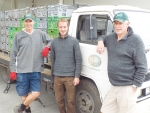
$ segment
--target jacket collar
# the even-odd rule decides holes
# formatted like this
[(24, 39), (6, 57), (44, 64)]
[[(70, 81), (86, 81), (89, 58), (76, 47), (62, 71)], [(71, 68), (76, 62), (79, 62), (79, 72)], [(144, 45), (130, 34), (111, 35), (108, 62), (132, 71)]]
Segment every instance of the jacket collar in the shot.
[(62, 39), (66, 39), (69, 35), (68, 34), (63, 38), (61, 36), (59, 32), (59, 38)]
[(127, 37), (128, 37), (134, 33), (132, 28), (129, 26), (128, 28), (128, 32)]
[[(127, 40), (128, 37), (134, 33), (132, 28), (129, 26), (127, 30), (128, 32), (128, 34), (124, 36), (121, 40)], [(117, 37), (117, 34), (116, 35)]]

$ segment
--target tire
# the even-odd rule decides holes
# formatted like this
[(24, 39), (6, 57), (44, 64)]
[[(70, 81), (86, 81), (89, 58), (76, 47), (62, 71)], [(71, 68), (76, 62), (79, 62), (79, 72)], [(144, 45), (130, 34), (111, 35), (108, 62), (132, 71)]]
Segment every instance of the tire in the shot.
[(100, 100), (100, 96), (96, 86), (93, 83), (86, 79), (83, 79), (77, 87), (76, 90), (76, 113), (100, 113), (100, 109), (102, 104)]
[(5, 82), (6, 84), (9, 79), (9, 73), (10, 73), (8, 69), (8, 68), (1, 66), (0, 67), (0, 74), (4, 82)]

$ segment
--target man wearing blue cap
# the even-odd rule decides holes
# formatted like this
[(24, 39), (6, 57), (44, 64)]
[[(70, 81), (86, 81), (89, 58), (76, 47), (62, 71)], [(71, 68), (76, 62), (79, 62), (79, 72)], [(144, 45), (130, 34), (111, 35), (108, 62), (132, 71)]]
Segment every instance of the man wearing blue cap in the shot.
[(101, 54), (102, 53), (104, 52), (104, 46), (107, 47), (108, 55), (108, 75), (110, 83), (112, 84), (110, 89), (103, 102), (103, 104), (101, 110), (102, 113), (137, 113), (136, 106), (136, 101), (137, 97), (136, 92), (137, 88), (141, 86), (144, 80), (144, 78), (147, 73), (147, 63), (145, 53), (145, 47), (139, 35), (134, 34), (132, 28), (128, 26), (130, 23), (127, 15), (123, 12), (118, 12), (120, 13), (115, 14), (113, 23), (115, 32), (109, 35), (99, 37), (98, 45), (97, 48), (97, 52)]
[[(41, 85), (40, 81), (41, 75), (41, 73), (39, 72), (43, 71), (44, 63), (44, 57), (46, 57), (47, 56), (50, 49), (50, 45), (51, 39), (46, 33), (40, 30), (32, 28), (34, 27), (34, 20), (35, 18), (31, 15), (33, 14), (26, 14), (24, 17), (24, 23), (25, 29), (24, 27), (21, 31), (16, 34), (13, 40), (11, 53), (10, 56), (10, 79), (15, 80), (16, 80), (16, 88), (18, 95), (22, 97), (22, 103), (20, 106), (16, 106), (14, 109), (14, 112), (17, 113), (23, 113), (24, 110), (25, 112), (26, 113), (31, 113), (31, 111), (29, 105), (31, 103), (40, 95)], [(43, 43), (47, 43), (47, 45), (43, 50)]]

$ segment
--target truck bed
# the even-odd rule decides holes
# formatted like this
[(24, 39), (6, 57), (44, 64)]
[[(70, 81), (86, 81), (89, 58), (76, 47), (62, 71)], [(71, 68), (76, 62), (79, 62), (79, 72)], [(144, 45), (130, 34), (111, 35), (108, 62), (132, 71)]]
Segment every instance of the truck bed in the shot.
[(43, 75), (48, 77), (51, 76), (51, 69), (44, 68), (44, 71), (40, 73)]
[[(6, 54), (2, 52), (0, 52), (0, 64), (5, 66), (9, 67), (9, 65), (10, 59), (9, 54)], [(46, 77), (51, 76), (51, 72), (50, 68), (48, 68), (48, 65), (50, 66), (50, 59), (47, 64), (44, 65), (47, 65), (46, 67), (47, 67), (46, 69), (45, 67), (44, 70), (42, 73), (42, 75), (46, 76), (48, 76)]]
[(3, 53), (5, 52), (0, 52), (0, 64), (2, 65), (9, 66), (9, 63), (10, 59), (9, 54)]

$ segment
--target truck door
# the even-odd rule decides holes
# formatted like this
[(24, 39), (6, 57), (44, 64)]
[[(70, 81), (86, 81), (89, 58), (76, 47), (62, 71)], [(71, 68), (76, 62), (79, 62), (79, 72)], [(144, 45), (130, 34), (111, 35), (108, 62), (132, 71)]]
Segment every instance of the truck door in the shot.
[[(110, 85), (107, 74), (107, 50), (105, 47), (105, 52), (102, 54), (98, 54), (96, 51), (97, 44), (97, 40), (99, 36), (108, 34), (113, 32), (113, 27), (112, 22), (110, 18), (106, 13), (102, 14), (92, 14), (88, 13), (90, 14), (81, 14), (77, 16), (78, 15), (73, 15), (71, 20), (70, 31), (72, 28), (72, 34), (71, 31), (68, 33), (77, 38), (80, 44), (80, 47), (83, 61), (82, 62), (81, 81), (79, 85), (77, 87), (76, 96), (76, 100), (77, 112), (80, 113), (86, 112), (87, 113), (97, 113), (99, 112), (101, 107), (101, 103), (103, 99), (106, 95), (110, 87)], [(88, 33), (88, 31), (93, 33), (97, 33), (96, 34), (92, 34)], [(86, 25), (90, 23), (91, 21), (92, 25)], [(90, 28), (95, 30), (90, 31)], [(89, 20), (87, 22), (86, 18), (87, 19)], [(74, 32), (75, 30), (76, 28), (76, 32)]]
[[(91, 79), (94, 81), (98, 89), (102, 94), (101, 93), (102, 98), (104, 98), (110, 86), (107, 73), (107, 50), (105, 47), (105, 52), (102, 54), (98, 54), (96, 51), (97, 45), (97, 41), (100, 36), (103, 35), (109, 34), (113, 32), (113, 25), (109, 15), (105, 13), (106, 14), (94, 14), (80, 15), (78, 19), (77, 29), (76, 36), (80, 43), (80, 46), (82, 54), (83, 61), (82, 64), (82, 71), (81, 75)], [(95, 27), (96, 29), (96, 38), (93, 34), (92, 36), (94, 37), (88, 36), (86, 34), (86, 27), (90, 27), (89, 30), (91, 27)], [(90, 26), (85, 24), (89, 24), (86, 22), (86, 18), (88, 17), (92, 17), (96, 19), (96, 24)], [(106, 84), (105, 88), (104, 86), (103, 88), (103, 84)]]

